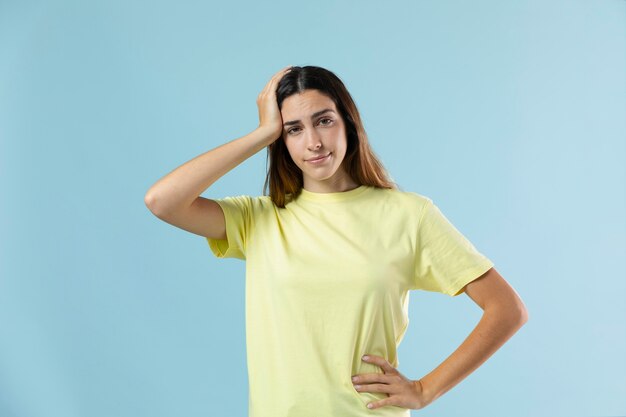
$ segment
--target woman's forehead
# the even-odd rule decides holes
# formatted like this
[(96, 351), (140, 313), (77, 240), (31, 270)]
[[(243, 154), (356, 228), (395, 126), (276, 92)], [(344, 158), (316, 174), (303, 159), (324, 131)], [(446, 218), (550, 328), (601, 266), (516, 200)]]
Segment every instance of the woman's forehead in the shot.
[(334, 102), (331, 98), (317, 90), (310, 89), (299, 93), (294, 94), (286, 98), (283, 102), (281, 112), (284, 118), (290, 116), (297, 117), (309, 116), (324, 109), (330, 109), (336, 112), (336, 108)]

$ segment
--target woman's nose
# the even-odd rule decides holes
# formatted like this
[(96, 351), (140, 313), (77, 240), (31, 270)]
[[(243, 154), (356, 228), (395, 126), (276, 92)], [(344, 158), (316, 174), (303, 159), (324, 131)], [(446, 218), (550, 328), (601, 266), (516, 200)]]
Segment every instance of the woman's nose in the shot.
[(308, 149), (312, 150), (313, 149), (317, 149), (321, 146), (321, 142), (318, 134), (315, 129), (310, 129), (308, 134), (307, 137), (307, 145)]

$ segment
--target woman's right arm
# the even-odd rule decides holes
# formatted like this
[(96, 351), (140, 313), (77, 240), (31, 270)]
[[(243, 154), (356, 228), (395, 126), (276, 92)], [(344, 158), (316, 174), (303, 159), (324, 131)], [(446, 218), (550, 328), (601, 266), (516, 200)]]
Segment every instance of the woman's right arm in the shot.
[(144, 197), (145, 204), (153, 214), (162, 220), (180, 228), (199, 235), (219, 239), (226, 239), (226, 232), (224, 215), (220, 206), (213, 200), (199, 196), (216, 181), (239, 164), (280, 137), (282, 130), (282, 120), (275, 96), (276, 86), (289, 67), (286, 67), (274, 75), (257, 98), (260, 122), (258, 127), (248, 134), (219, 146), (198, 156), (178, 167), (152, 185)]

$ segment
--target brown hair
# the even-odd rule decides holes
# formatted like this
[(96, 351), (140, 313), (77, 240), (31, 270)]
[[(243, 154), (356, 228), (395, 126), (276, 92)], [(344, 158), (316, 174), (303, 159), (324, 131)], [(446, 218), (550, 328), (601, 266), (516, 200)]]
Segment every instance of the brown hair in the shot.
[[(282, 104), (285, 99), (290, 96), (308, 89), (315, 89), (332, 99), (345, 124), (347, 144), (346, 154), (342, 163), (346, 167), (346, 171), (351, 178), (360, 185), (365, 185), (389, 189), (399, 188), (390, 178), (385, 168), (371, 148), (356, 105), (343, 83), (333, 72), (320, 67), (314, 66), (294, 67), (283, 76), (278, 85), (276, 93), (279, 109), (282, 109)], [(267, 153), (270, 162), (265, 181), (263, 193), (267, 196), (267, 187), (269, 182), (270, 197), (276, 206), (283, 208), (288, 201), (298, 196), (303, 186), (302, 172), (293, 161), (282, 136), (269, 145)]]

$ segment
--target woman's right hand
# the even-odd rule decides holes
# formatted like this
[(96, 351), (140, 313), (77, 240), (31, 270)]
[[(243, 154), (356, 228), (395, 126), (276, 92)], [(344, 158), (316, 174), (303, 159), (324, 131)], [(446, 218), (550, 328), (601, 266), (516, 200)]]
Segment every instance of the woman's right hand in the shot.
[(281, 113), (277, 103), (276, 90), (278, 83), (285, 74), (290, 71), (292, 65), (282, 69), (272, 76), (272, 77), (259, 94), (256, 100), (259, 114), (259, 129), (265, 130), (272, 139), (270, 143), (273, 142), (281, 136), (283, 128), (283, 123)]

